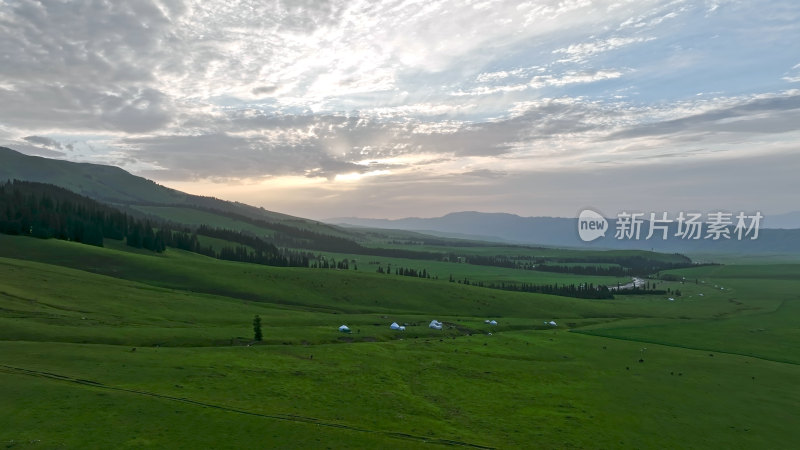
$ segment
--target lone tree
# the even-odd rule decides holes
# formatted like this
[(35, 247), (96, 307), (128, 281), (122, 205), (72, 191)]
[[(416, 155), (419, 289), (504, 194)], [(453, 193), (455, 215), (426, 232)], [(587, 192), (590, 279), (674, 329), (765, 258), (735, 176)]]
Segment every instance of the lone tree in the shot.
[(262, 341), (262, 336), (263, 338), (261, 327), (261, 320), (259, 315), (255, 315), (253, 321), (254, 339), (257, 341)]

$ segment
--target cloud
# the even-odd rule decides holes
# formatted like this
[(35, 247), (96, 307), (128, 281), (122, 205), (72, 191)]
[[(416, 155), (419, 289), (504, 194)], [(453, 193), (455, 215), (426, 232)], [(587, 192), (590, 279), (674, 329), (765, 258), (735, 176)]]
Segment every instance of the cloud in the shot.
[(0, 29), (0, 53), (13, 64), (3, 64), (2, 75), (10, 85), (0, 89), (0, 101), (4, 106), (0, 121), (34, 130), (58, 127), (88, 130), (107, 129), (135, 133), (155, 130), (168, 124), (171, 114), (171, 101), (156, 85), (155, 71), (168, 60), (170, 38), (169, 19), (151, 2), (114, 3), (81, 1), (40, 3), (28, 1), (13, 1), (8, 4)]
[(784, 76), (781, 79), (790, 83), (795, 83), (800, 82), (800, 70), (800, 64), (796, 64), (791, 68), (790, 72), (797, 72), (793, 74), (788, 73)]
[(273, 93), (277, 91), (278, 87), (276, 86), (258, 86), (260, 87), (253, 88), (252, 93), (257, 96), (264, 95), (268, 95)]
[(656, 38), (651, 37), (649, 38), (641, 37), (611, 37), (611, 38), (584, 43), (574, 44), (564, 48), (553, 50), (553, 54), (564, 54), (567, 56), (558, 62), (582, 62), (593, 56), (636, 43), (648, 42)]
[(73, 150), (73, 144), (68, 144), (64, 145), (62, 143), (50, 138), (38, 136), (29, 136), (22, 138), (26, 141), (30, 143), (54, 149), (64, 150), (65, 149), (69, 150)]
[(4, 105), (0, 118), (4, 121), (18, 127), (32, 130), (65, 129), (91, 131), (96, 130), (118, 131), (128, 133), (141, 133), (160, 129), (171, 123), (174, 107), (169, 98), (159, 91), (149, 88), (129, 87), (125, 88), (115, 87), (102, 91), (87, 86), (67, 85), (32, 85), (19, 90), (0, 90), (0, 103)]
[(302, 140), (295, 142), (272, 141), (261, 137), (242, 137), (220, 133), (194, 136), (162, 136), (124, 139), (124, 144), (132, 149), (131, 154), (138, 160), (152, 164), (162, 169), (161, 178), (175, 180), (208, 179), (222, 181), (253, 179), (284, 175), (308, 175), (331, 178), (346, 172), (361, 173), (385, 168), (381, 165), (364, 166), (331, 155), (320, 144), (318, 140)]
[(615, 70), (588, 70), (584, 71), (569, 71), (560, 76), (538, 76), (533, 78), (530, 82), (531, 87), (554, 86), (564, 86), (570, 84), (583, 83), (587, 83), (618, 78), (622, 76), (622, 72)]
[(651, 136), (659, 136), (695, 133), (711, 134), (719, 132), (760, 134), (765, 133), (781, 133), (800, 130), (800, 93), (791, 93), (784, 96), (772, 96), (733, 100), (733, 104), (715, 108), (707, 111), (667, 120), (638, 124), (610, 134), (607, 139), (615, 140)]
[(491, 169), (478, 169), (462, 173), (463, 176), (484, 178), (495, 179), (504, 177), (508, 175), (507, 172), (490, 170)]
[[(753, 146), (741, 144), (743, 136), (800, 132), (800, 94), (790, 92), (768, 96), (697, 99), (654, 108), (638, 106), (623, 102), (610, 103), (574, 97), (564, 97), (517, 103), (504, 118), (478, 123), (445, 119), (437, 122), (392, 115), (360, 113), (346, 114), (270, 114), (255, 110), (234, 110), (212, 119), (216, 131), (187, 135), (166, 135), (124, 138), (118, 142), (132, 158), (144, 164), (161, 168), (159, 179), (210, 179), (218, 182), (290, 175), (335, 179), (337, 175), (388, 170), (395, 174), (414, 171), (432, 174), (459, 163), (471, 168), (463, 173), (482, 174), (513, 173), (543, 166), (556, 170), (576, 164), (630, 164), (646, 161), (654, 162), (679, 156), (693, 157), (718, 151), (751, 151)], [(210, 125), (199, 122), (201, 130)]]
[[(478, 96), (521, 91), (532, 89), (541, 89), (547, 87), (561, 87), (573, 84), (593, 83), (594, 82), (613, 79), (621, 77), (623, 73), (617, 70), (601, 70), (566, 71), (556, 75), (548, 74), (538, 75), (534, 76), (525, 82), (505, 85), (500, 85), (482, 86), (468, 90), (462, 90), (454, 92), (450, 95), (457, 96)], [(488, 79), (492, 74), (481, 74), (478, 79)], [(502, 79), (499, 77), (492, 79)]]

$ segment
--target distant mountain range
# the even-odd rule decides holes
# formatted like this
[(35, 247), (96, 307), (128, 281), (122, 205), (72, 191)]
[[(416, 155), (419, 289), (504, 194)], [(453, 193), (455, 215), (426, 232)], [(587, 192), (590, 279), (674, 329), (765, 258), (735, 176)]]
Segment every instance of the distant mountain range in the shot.
[(796, 229), (800, 228), (800, 211), (796, 211), (783, 214), (775, 215), (769, 215), (764, 218), (764, 228), (777, 229)]
[(608, 231), (605, 236), (591, 242), (584, 242), (578, 237), (578, 218), (536, 217), (524, 217), (503, 213), (457, 212), (434, 218), (366, 219), (349, 217), (328, 219), (328, 223), (346, 226), (407, 230), (443, 236), (490, 240), (509, 243), (558, 247), (606, 249), (630, 249), (651, 250), (670, 253), (693, 253), (790, 254), (800, 252), (800, 229), (765, 229), (764, 224), (793, 225), (794, 214), (783, 215), (769, 223), (766, 217), (759, 231), (758, 240), (714, 239), (687, 240), (675, 236), (677, 229), (675, 223), (670, 226), (666, 241), (655, 237), (645, 241), (648, 223), (643, 224), (641, 240), (615, 239), (616, 221), (608, 218)]

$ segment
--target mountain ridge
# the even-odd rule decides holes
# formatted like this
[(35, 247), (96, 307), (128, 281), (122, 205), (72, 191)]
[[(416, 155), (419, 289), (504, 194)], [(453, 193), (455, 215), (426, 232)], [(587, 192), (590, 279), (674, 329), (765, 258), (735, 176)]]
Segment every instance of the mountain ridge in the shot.
[(198, 208), (214, 209), (221, 212), (238, 214), (252, 219), (318, 228), (332, 228), (330, 232), (336, 234), (342, 233), (330, 225), (308, 219), (297, 217), (252, 206), (243, 203), (190, 194), (167, 187), (145, 178), (134, 175), (116, 166), (60, 160), (36, 156), (26, 155), (10, 148), (0, 146), (0, 181), (16, 179), (51, 184), (70, 190), (78, 194), (109, 204), (128, 207), (136, 205), (179, 206)]
[(670, 226), (667, 240), (653, 239), (625, 240), (613, 239), (617, 219), (607, 218), (609, 228), (606, 237), (590, 242), (584, 242), (578, 237), (578, 218), (544, 217), (523, 217), (508, 213), (484, 213), (472, 211), (462, 211), (431, 218), (372, 219), (350, 218), (327, 219), (328, 223), (344, 226), (366, 227), (403, 230), (430, 233), (442, 233), (448, 236), (475, 237), (516, 244), (588, 249), (605, 249), (618, 250), (625, 249), (652, 250), (662, 252), (700, 253), (704, 252), (741, 253), (792, 253), (800, 251), (800, 229), (777, 229), (761, 227), (759, 239), (753, 240), (713, 240), (709, 239), (685, 240), (676, 238), (676, 223)]

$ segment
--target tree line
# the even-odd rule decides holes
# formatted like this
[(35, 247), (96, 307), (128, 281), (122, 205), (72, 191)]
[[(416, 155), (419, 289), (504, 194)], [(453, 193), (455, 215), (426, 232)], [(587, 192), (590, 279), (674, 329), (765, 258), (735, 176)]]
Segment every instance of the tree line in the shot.
[(565, 266), (567, 265), (559, 265), (541, 264), (535, 267), (535, 270), (539, 271), (555, 273), (564, 273), (595, 276), (605, 276), (624, 277), (633, 276), (631, 269), (619, 266), (582, 265), (579, 266), (575, 265)]
[[(247, 232), (224, 229), (202, 225), (193, 230), (188, 228), (173, 229), (169, 224), (163, 224), (159, 234), (164, 234), (167, 246), (208, 256), (218, 259), (284, 267), (308, 267), (310, 259), (315, 256), (311, 253), (280, 249), (265, 240)], [(225, 245), (217, 251), (210, 245), (202, 245), (198, 236), (204, 236), (223, 240), (237, 245)]]
[[(521, 282), (492, 282), (486, 283), (481, 281), (477, 282), (471, 281), (466, 278), (463, 280), (457, 280), (458, 283), (466, 284), (474, 286), (511, 291), (546, 294), (576, 298), (591, 299), (612, 299), (615, 297), (606, 285), (595, 285), (591, 283), (571, 284), (537, 284)], [(451, 274), (450, 281), (454, 281)]]
[[(0, 184), (0, 234), (26, 235), (45, 239), (52, 238), (77, 242), (102, 247), (104, 239), (125, 240), (127, 246), (161, 252), (172, 247), (221, 259), (277, 266), (293, 266), (308, 267), (310, 259), (315, 257), (311, 253), (280, 249), (265, 240), (244, 232), (214, 228), (203, 225), (194, 230), (186, 228), (175, 228), (169, 223), (135, 218), (113, 207), (57, 186), (41, 183), (15, 180)], [(224, 240), (238, 245), (224, 246), (217, 252), (210, 245), (202, 246), (197, 236), (205, 236)]]
[(0, 232), (6, 234), (31, 236), (45, 239), (52, 238), (77, 242), (102, 247), (104, 239), (127, 240), (135, 246), (147, 248), (154, 251), (164, 251), (163, 242), (158, 240), (151, 224), (132, 217), (114, 208), (60, 187), (41, 183), (13, 180), (0, 185)]
[[(567, 273), (580, 275), (615, 276), (621, 277), (636, 276), (644, 276), (664, 270), (675, 269), (695, 266), (688, 257), (678, 254), (677, 262), (668, 262), (657, 259), (639, 255), (631, 256), (575, 257), (567, 258), (548, 258), (526, 255), (518, 255), (514, 256), (500, 255), (489, 256), (483, 255), (458, 255), (451, 253), (442, 258), (447, 261), (462, 261), (468, 264), (477, 265), (561, 273)], [(607, 264), (604, 266), (596, 265), (596, 263)], [(584, 265), (576, 265), (576, 263), (584, 263)]]
[(429, 272), (425, 268), (421, 269), (407, 268), (401, 267), (395, 267), (393, 272), (392, 270), (392, 266), (389, 264), (386, 269), (379, 265), (377, 269), (377, 273), (386, 274), (390, 274), (394, 273), (395, 275), (412, 277), (421, 278), (433, 278)]

